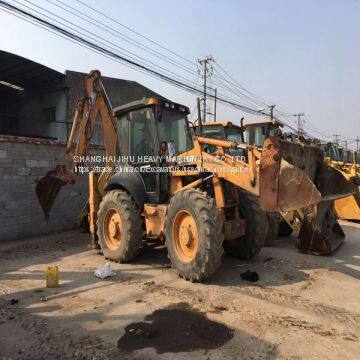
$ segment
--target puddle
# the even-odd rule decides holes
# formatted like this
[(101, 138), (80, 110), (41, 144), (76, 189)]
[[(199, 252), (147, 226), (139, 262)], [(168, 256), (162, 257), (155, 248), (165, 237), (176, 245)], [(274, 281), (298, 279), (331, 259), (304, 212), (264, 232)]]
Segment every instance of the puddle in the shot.
[(125, 334), (118, 341), (118, 348), (129, 352), (146, 348), (151, 347), (155, 348), (158, 354), (169, 352), (175, 353), (182, 352), (187, 352), (202, 349), (215, 349), (222, 346), (233, 338), (233, 330), (229, 328), (225, 325), (208, 319), (205, 314), (191, 307), (189, 304), (183, 302), (157, 310), (145, 317), (143, 322), (139, 322), (130, 324), (125, 327)]

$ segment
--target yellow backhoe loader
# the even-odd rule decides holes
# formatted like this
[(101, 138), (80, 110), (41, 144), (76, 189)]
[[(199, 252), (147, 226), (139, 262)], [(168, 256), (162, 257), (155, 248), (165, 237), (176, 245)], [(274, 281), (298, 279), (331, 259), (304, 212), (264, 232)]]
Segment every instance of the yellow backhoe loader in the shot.
[[(322, 202), (315, 207), (293, 209), (284, 212), (284, 208), (280, 211), (281, 219), (278, 212), (268, 213), (269, 229), (265, 242), (266, 245), (270, 245), (277, 234), (288, 235), (293, 231), (298, 235), (297, 247), (303, 252), (320, 255), (330, 253), (340, 246), (345, 236), (333, 212), (333, 199), (339, 199), (346, 195), (351, 188), (355, 191), (338, 172), (330, 168), (327, 163), (314, 165), (324, 157), (320, 152), (314, 157), (314, 150), (310, 150), (311, 146), (305, 145), (292, 146), (290, 142), (284, 142), (283, 147), (287, 147), (281, 166), (286, 168), (286, 160), (290, 158), (292, 163), (298, 165), (302, 170), (308, 167), (308, 171), (323, 172), (324, 174), (332, 173), (334, 183), (328, 188), (328, 195), (324, 197)], [(280, 135), (282, 123), (275, 120), (244, 124), (242, 118), (240, 127), (228, 121), (220, 122), (210, 122), (201, 124), (204, 136), (220, 139), (230, 139), (245, 142), (250, 145), (256, 144), (262, 152), (269, 152), (267, 140), (270, 136)], [(291, 199), (292, 193), (298, 189), (291, 189), (291, 183), (296, 179), (292, 179), (289, 183), (286, 192)], [(306, 157), (307, 164), (301, 162), (301, 157)], [(242, 154), (233, 152), (234, 157)], [(287, 134), (287, 138), (292, 136)], [(295, 138), (291, 138), (293, 143)]]
[[(45, 215), (49, 216), (50, 208), (59, 190), (63, 185), (74, 182), (90, 142), (96, 117), (100, 115), (106, 156), (106, 163), (102, 173), (89, 172), (89, 219), (92, 242), (99, 245), (104, 256), (109, 259), (121, 262), (130, 261), (136, 257), (144, 240), (157, 238), (164, 239), (172, 265), (179, 275), (191, 281), (201, 281), (209, 277), (220, 265), (223, 249), (241, 258), (248, 259), (259, 253), (268, 229), (265, 211), (290, 210), (314, 205), (330, 194), (328, 185), (332, 183), (333, 173), (318, 175), (318, 168), (324, 162), (313, 160), (321, 155), (319, 150), (308, 147), (306, 154), (291, 164), (291, 156), (298, 144), (289, 144), (277, 137), (268, 138), (265, 143), (267, 151), (259, 152), (257, 147), (230, 141), (205, 138), (201, 136), (192, 137), (187, 117), (189, 111), (187, 107), (172, 102), (154, 98), (135, 101), (112, 110), (98, 71), (92, 71), (86, 80), (86, 91), (83, 99), (79, 101), (65, 156), (66, 163), (49, 172), (38, 182), (36, 191)], [(239, 160), (228, 154), (228, 150), (243, 148), (246, 155), (246, 161)], [(210, 154), (203, 150), (208, 146), (215, 146), (218, 154)], [(72, 144), (78, 133), (76, 150), (72, 153)], [(290, 148), (290, 156), (285, 160)]]

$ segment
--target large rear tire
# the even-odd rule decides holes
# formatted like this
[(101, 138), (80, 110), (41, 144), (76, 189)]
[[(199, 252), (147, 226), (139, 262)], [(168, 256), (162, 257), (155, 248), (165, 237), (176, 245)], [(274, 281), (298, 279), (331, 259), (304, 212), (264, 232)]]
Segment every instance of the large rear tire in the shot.
[(97, 218), (97, 231), (100, 247), (105, 258), (119, 262), (128, 262), (134, 259), (139, 253), (142, 241), (143, 235), (142, 225), (143, 221), (140, 215), (140, 211), (129, 194), (121, 190), (112, 190), (105, 195), (100, 205)]
[(224, 239), (221, 217), (215, 205), (214, 200), (201, 191), (194, 189), (180, 191), (174, 195), (169, 204), (165, 227), (166, 243), (169, 257), (174, 268), (180, 276), (191, 281), (203, 281), (214, 273), (221, 263), (221, 258), (223, 254), (222, 244)]
[(260, 208), (259, 199), (255, 196), (241, 189), (238, 189), (239, 207), (240, 214), (246, 221), (246, 226), (245, 235), (237, 239), (230, 241), (225, 241), (224, 246), (225, 252), (230, 256), (246, 260), (253, 258), (260, 252), (264, 245), (268, 232), (269, 225), (266, 212), (262, 211)]

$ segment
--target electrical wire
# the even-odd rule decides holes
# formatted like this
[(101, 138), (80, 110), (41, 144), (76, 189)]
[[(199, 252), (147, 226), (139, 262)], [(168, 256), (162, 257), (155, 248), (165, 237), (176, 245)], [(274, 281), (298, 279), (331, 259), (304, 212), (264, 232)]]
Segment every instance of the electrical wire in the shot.
[(83, 5), (113, 22), (144, 39), (174, 55), (189, 63), (193, 65), (197, 65), (194, 62), (171, 50), (157, 42), (151, 39), (131, 28), (114, 19), (102, 12), (94, 8), (87, 3), (83, 1), (79, 0), (74, 0), (77, 2)]
[[(98, 41), (98, 43), (102, 45), (107, 47), (112, 50), (122, 50), (121, 54), (125, 56), (124, 52), (126, 52), (128, 57), (133, 60), (135, 60), (142, 64), (146, 64), (154, 69), (157, 67), (169, 74), (187, 82), (191, 82), (191, 80), (177, 74), (172, 71), (167, 69), (152, 62), (120, 46), (80, 26), (40, 6), (39, 6), (28, 0), (24, 0), (37, 8), (45, 11), (72, 25), (71, 26), (67, 25), (60, 21), (40, 11), (23, 4), (16, 0), (11, 0), (14, 2), (22, 6), (46, 17), (70, 30), (75, 31), (93, 41)], [(72, 26), (78, 28), (92, 35), (101, 40), (101, 41), (97, 40), (93, 37), (79, 30), (75, 30)], [(109, 44), (114, 46), (107, 45)]]
[[(150, 73), (160, 79), (189, 92), (199, 95), (203, 93), (199, 90), (190, 85), (178, 80), (172, 78), (156, 70), (150, 68), (107, 49), (80, 36), (58, 26), (46, 20), (32, 14), (24, 10), (3, 1), (0, 1), (0, 5), (8, 9), (13, 13), (20, 14), (37, 22), (65, 36), (65, 37), (73, 40), (80, 44), (85, 45), (100, 52), (101, 53), (117, 59), (125, 64), (129, 64), (138, 69), (140, 69)], [(260, 113), (255, 109), (245, 106), (222, 97), (218, 96), (217, 99), (220, 102), (241, 110), (258, 115)], [(213, 98), (216, 97), (210, 93), (208, 97)]]
[(55, 0), (61, 4), (68, 8), (67, 9), (57, 4), (51, 0), (46, 0), (46, 1), (63, 10), (95, 26), (128, 43), (135, 46), (148, 53), (158, 58), (166, 61), (172, 64), (193, 75), (197, 73), (195, 70), (188, 67), (153, 49), (130, 37), (122, 33), (89, 15), (59, 0)]
[[(119, 32), (87, 14), (86, 14), (75, 8), (59, 0), (55, 0), (59, 3), (75, 11), (73, 11), (66, 9), (50, 0), (45, 0), (48, 2), (80, 18), (117, 37), (131, 44), (136, 46), (145, 51), (161, 59), (164, 59), (170, 63), (179, 67), (183, 70), (191, 74), (196, 74), (196, 72), (180, 63), (175, 61), (164, 55), (152, 49), (133, 39), (124, 34)], [(235, 91), (227, 86), (221, 81), (216, 82), (214, 81), (215, 84), (222, 89), (226, 89), (233, 94), (246, 101), (247, 105), (251, 106), (255, 105), (260, 107), (258, 103), (249, 97), (239, 91)], [(79, 13), (87, 17), (85, 18), (79, 15)], [(90, 19), (96, 22), (88, 21)], [(115, 21), (114, 19), (111, 20)], [(233, 84), (230, 85), (233, 86)]]

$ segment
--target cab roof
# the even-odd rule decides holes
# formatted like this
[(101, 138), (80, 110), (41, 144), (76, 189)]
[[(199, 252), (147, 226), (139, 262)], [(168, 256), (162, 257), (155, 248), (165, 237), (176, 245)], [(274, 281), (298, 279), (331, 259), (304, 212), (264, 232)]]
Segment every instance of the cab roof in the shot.
[(132, 111), (144, 108), (151, 106), (155, 106), (158, 105), (167, 109), (182, 112), (187, 115), (190, 113), (189, 108), (180, 104), (176, 103), (166, 100), (158, 98), (150, 97), (152, 98), (145, 98), (138, 100), (133, 101), (124, 105), (117, 107), (113, 110), (114, 116), (119, 116), (130, 111)]
[(258, 122), (252, 122), (244, 123), (244, 127), (251, 126), (261, 125), (272, 124), (277, 125), (281, 127), (285, 126), (284, 125), (283, 123), (275, 119), (273, 120), (265, 120)]
[(219, 122), (203, 122), (202, 125), (205, 126), (221, 126), (225, 127), (232, 126), (236, 127), (241, 128), (241, 126), (233, 123), (229, 121), (223, 121)]

